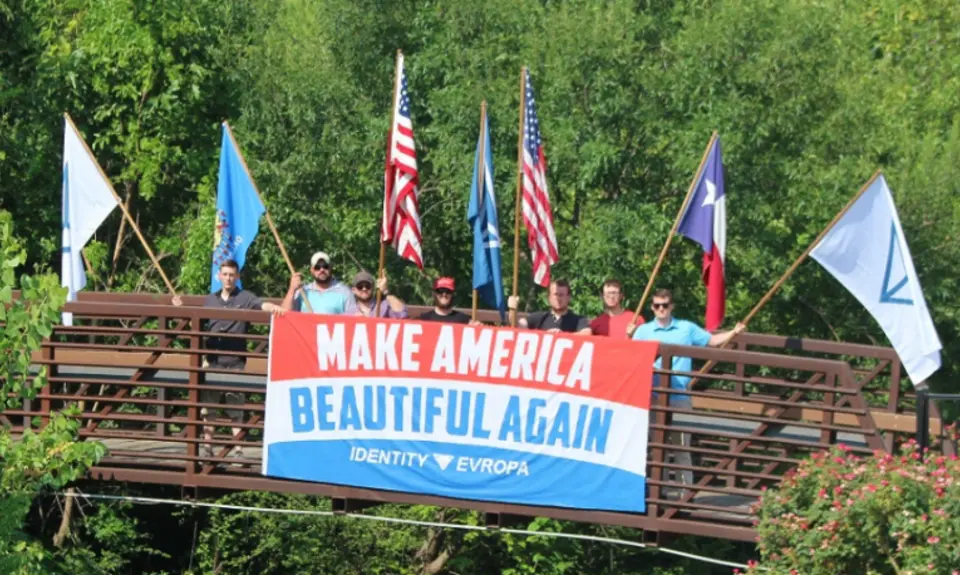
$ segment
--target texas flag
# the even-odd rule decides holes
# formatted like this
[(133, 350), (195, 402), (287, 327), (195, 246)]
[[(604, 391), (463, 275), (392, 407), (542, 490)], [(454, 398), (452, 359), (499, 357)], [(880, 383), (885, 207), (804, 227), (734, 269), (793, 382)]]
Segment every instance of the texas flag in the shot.
[(702, 277), (707, 290), (707, 299), (705, 319), (705, 326), (708, 331), (714, 331), (723, 323), (725, 312), (725, 282), (724, 278), (725, 238), (726, 226), (724, 172), (719, 138), (714, 138), (692, 196), (678, 226), (678, 233), (699, 243), (704, 250)]

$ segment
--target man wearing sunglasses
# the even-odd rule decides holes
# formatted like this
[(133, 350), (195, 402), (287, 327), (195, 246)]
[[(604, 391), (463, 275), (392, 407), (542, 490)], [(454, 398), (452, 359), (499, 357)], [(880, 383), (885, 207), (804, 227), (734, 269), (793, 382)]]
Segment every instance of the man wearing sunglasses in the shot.
[(318, 314), (355, 315), (357, 311), (356, 300), (349, 287), (335, 279), (333, 275), (330, 257), (325, 252), (315, 252), (311, 258), (311, 274), (314, 280), (311, 284), (304, 284), (300, 273), (294, 273), (291, 279), (289, 288), (282, 304), (285, 310), (306, 311), (302, 293), (306, 293), (311, 311)]
[(455, 282), (453, 278), (449, 277), (442, 277), (435, 280), (433, 287), (433, 295), (434, 309), (424, 313), (417, 318), (422, 321), (433, 321), (449, 323), (469, 324), (472, 323), (471, 317), (468, 315), (453, 309), (453, 296), (455, 289)]
[[(673, 306), (672, 292), (666, 289), (659, 289), (653, 294), (651, 308), (655, 316), (655, 320), (637, 327), (631, 324), (628, 328), (633, 340), (644, 341), (656, 341), (666, 344), (707, 347), (720, 347), (740, 333), (745, 329), (745, 325), (739, 322), (733, 330), (712, 334), (690, 321), (677, 319), (672, 316)], [(679, 394), (669, 394), (669, 406), (688, 409), (692, 408), (691, 396)], [(690, 357), (674, 356), (672, 360), (672, 371), (692, 372), (692, 361)], [(692, 444), (690, 434), (670, 432), (668, 436), (668, 442), (688, 447)], [(670, 389), (687, 390), (691, 380), (689, 376), (673, 375), (670, 381)], [(691, 451), (672, 452), (676, 464), (689, 467), (693, 466)], [(682, 484), (693, 484), (693, 470), (682, 470), (680, 473)], [(653, 366), (658, 369), (661, 367), (661, 360), (659, 357)], [(653, 381), (654, 388), (658, 387), (656, 374)]]
[(354, 276), (352, 284), (352, 291), (357, 303), (357, 315), (368, 317), (375, 317), (399, 319), (404, 319), (408, 317), (407, 309), (403, 301), (388, 291), (387, 278), (382, 278), (376, 282), (377, 288), (384, 295), (384, 300), (380, 302), (380, 306), (376, 314), (373, 309), (376, 307), (374, 287), (374, 278), (369, 272), (361, 271)]

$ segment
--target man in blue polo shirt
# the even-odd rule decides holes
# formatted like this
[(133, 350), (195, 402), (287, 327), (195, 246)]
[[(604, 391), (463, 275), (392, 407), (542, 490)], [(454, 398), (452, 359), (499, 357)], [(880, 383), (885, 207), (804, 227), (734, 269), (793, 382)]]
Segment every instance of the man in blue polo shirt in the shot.
[[(708, 347), (720, 347), (744, 330), (745, 326), (740, 322), (730, 331), (712, 334), (690, 321), (677, 319), (672, 316), (673, 304), (672, 293), (666, 289), (659, 289), (653, 294), (651, 307), (656, 319), (638, 327), (630, 325), (627, 330), (632, 331), (632, 339), (640, 341), (656, 341), (667, 344)], [(675, 371), (692, 372), (692, 361), (690, 357), (673, 356), (671, 369)], [(670, 394), (669, 406), (691, 409), (692, 405), (690, 396), (681, 394)], [(675, 375), (671, 377), (670, 388), (686, 390), (691, 380), (689, 376)], [(676, 464), (692, 467), (692, 456), (690, 451), (673, 453)], [(690, 447), (690, 434), (679, 434), (680, 438), (668, 438), (668, 442), (675, 443), (679, 439), (680, 445)], [(684, 484), (693, 484), (693, 473), (689, 470), (682, 470), (681, 479)], [(661, 368), (661, 361), (659, 357), (653, 367)], [(658, 379), (655, 375), (653, 386), (658, 388)]]
[[(348, 315), (355, 315), (357, 311), (356, 299), (350, 288), (337, 280), (333, 275), (330, 257), (325, 252), (315, 252), (311, 258), (311, 274), (314, 281), (308, 284), (302, 282), (301, 274), (293, 273), (288, 291), (283, 301), (282, 307), (287, 310), (304, 311), (321, 314)], [(309, 310), (304, 303), (303, 296), (305, 292), (309, 305)]]

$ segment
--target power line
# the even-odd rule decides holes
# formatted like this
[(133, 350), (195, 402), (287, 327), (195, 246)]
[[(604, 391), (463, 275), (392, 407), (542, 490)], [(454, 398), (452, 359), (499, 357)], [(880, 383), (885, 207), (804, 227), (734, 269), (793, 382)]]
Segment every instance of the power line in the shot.
[(259, 507), (133, 496), (124, 496), (100, 494), (88, 494), (77, 491), (72, 493), (59, 493), (65, 497), (127, 502), (144, 505), (171, 505), (184, 507), (203, 508), (303, 516), (339, 517), (395, 524), (446, 529), (456, 529), (468, 531), (490, 531), (507, 533), (529, 537), (546, 537), (587, 541), (654, 550), (665, 553), (716, 565), (745, 569), (747, 565), (658, 546), (649, 546), (642, 543), (616, 538), (571, 533), (504, 528), (491, 529), (484, 526), (428, 521), (352, 513), (335, 513), (331, 511), (289, 509), (265, 507)]

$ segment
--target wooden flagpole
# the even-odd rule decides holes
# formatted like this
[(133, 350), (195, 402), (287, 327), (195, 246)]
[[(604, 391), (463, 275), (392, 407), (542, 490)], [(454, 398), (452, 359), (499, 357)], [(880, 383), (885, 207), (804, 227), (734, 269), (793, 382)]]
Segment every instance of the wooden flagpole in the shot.
[[(165, 284), (172, 296), (177, 297), (177, 293), (171, 282), (162, 268), (152, 250), (142, 234), (135, 220), (133, 219), (123, 201), (115, 190), (111, 181), (105, 173), (83, 137), (80, 135), (80, 140), (86, 152), (93, 161), (104, 180), (107, 184), (124, 216), (139, 239), (144, 247), (153, 264), (159, 273)], [(80, 133), (69, 114), (65, 112), (64, 117), (79, 137)]]
[[(287, 252), (272, 218), (245, 160), (244, 156), (240, 148), (228, 123), (224, 121), (223, 126), (229, 136), (232, 144), (236, 150), (241, 162), (241, 164), (257, 195), (262, 205), (264, 205), (264, 214), (269, 227), (272, 233), (291, 274), (295, 274), (296, 270)], [(305, 290), (300, 286), (301, 296), (308, 312), (313, 313)]]
[[(852, 207), (883, 172), (879, 168), (858, 192), (840, 211), (806, 249), (758, 302), (740, 323), (746, 326), (760, 310), (777, 292), (787, 280), (816, 247), (820, 242)], [(709, 371), (717, 363), (711, 359), (698, 373), (702, 375)], [(720, 348), (726, 348), (733, 338), (729, 338)], [(688, 387), (692, 387), (697, 380), (693, 378)]]
[[(392, 111), (390, 119), (390, 129), (388, 135), (386, 161), (388, 167), (392, 161), (393, 143), (393, 129), (397, 114), (398, 93), (400, 80), (400, 64), (402, 56), (402, 52), (398, 48), (396, 58), (394, 88), (393, 92)], [(380, 280), (385, 277), (385, 266), (386, 244), (381, 233), (378, 272), (377, 276)], [(378, 316), (382, 298), (382, 294), (377, 288), (376, 293), (376, 298), (375, 317)], [(386, 196), (386, 188), (387, 184), (385, 181), (384, 210), (384, 215), (387, 215), (386, 204), (388, 200)], [(381, 221), (381, 229), (386, 225), (392, 225), (392, 222), (385, 222)], [(390, 174), (395, 179), (395, 174)], [(395, 185), (395, 180), (390, 188)]]
[[(524, 136), (523, 131), (525, 111), (525, 81), (527, 69), (525, 65), (521, 68), (520, 83), (520, 99), (518, 133), (518, 156), (517, 179), (515, 208), (513, 279), (512, 296), (516, 297), (518, 293), (519, 269), (521, 204), (523, 159), (523, 144)], [(509, 320), (512, 327), (516, 327), (517, 323), (518, 310), (510, 310)]]
[[(485, 187), (486, 183), (485, 176), (485, 151), (486, 106), (486, 102), (484, 99), (481, 104), (481, 115), (480, 128), (479, 149), (477, 169), (477, 187), (478, 205), (480, 209), (484, 209), (483, 199), (485, 194)], [(477, 322), (478, 304), (478, 291), (474, 287), (472, 301), (472, 320)]]
[(795, 261), (774, 285), (768, 291), (741, 322), (746, 325), (756, 314), (773, 296), (800, 265), (804, 261), (820, 242), (852, 207), (883, 172), (879, 168), (866, 183), (861, 188), (858, 192), (829, 223), (819, 235)]
[(636, 325), (644, 304), (654, 284), (655, 279), (663, 262), (674, 237), (687, 208), (701, 176), (710, 151), (718, 137), (718, 133), (714, 131), (703, 154), (702, 158), (689, 187), (686, 195), (670, 231), (649, 278), (646, 286), (638, 303), (631, 325)]

